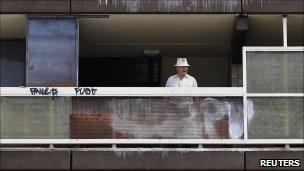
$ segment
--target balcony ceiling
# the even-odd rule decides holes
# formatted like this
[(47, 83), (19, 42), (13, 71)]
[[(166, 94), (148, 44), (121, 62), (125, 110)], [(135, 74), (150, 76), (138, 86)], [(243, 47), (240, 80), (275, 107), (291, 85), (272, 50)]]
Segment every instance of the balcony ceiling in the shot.
[[(219, 14), (215, 15), (197, 14), (178, 14), (180, 15), (172, 14), (168, 15), (164, 14), (136, 14), (130, 15), (114, 14), (106, 18), (80, 18), (80, 57), (97, 57), (108, 56), (106, 57), (137, 56), (145, 49), (158, 49), (169, 56), (177, 56), (174, 51), (191, 55), (196, 55), (191, 53), (195, 51), (197, 56), (225, 56), (229, 55), (229, 44), (231, 39), (233, 28), (234, 15), (230, 14)], [(281, 15), (249, 15), (249, 26), (247, 38), (248, 45), (253, 46), (278, 46), (282, 45), (282, 22)], [(25, 39), (26, 26), (26, 15), (17, 14), (2, 14), (1, 16), (1, 40), (8, 40)], [(303, 45), (303, 25), (304, 15), (288, 15), (288, 41), (289, 45)]]

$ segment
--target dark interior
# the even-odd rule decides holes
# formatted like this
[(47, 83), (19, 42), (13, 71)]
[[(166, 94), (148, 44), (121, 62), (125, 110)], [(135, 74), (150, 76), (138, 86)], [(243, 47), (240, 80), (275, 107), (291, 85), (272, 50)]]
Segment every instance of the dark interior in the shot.
[(160, 86), (160, 57), (128, 57), (106, 58), (96, 58), (92, 57), (90, 58), (80, 58), (79, 63), (79, 86), (87, 86), (110, 87), (155, 87)]

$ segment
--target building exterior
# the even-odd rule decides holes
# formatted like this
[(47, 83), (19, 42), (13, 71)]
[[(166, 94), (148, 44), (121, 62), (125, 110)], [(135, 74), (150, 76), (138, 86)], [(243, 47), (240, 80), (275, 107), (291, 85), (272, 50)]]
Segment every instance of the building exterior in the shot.
[[(303, 147), (304, 132), (303, 81), (304, 49), (304, 0), (0, 0), (1, 39), (1, 121), (1, 132), (0, 169), (109, 170), (114, 169), (207, 170), (218, 169), (245, 170), (268, 169), (289, 169), (300, 170), (304, 168)], [(175, 73), (174, 63), (177, 57), (186, 57), (191, 65), (189, 73), (197, 79), (199, 88), (164, 88), (167, 78)], [(288, 160), (288, 164), (267, 164), (264, 158), (273, 161)]]

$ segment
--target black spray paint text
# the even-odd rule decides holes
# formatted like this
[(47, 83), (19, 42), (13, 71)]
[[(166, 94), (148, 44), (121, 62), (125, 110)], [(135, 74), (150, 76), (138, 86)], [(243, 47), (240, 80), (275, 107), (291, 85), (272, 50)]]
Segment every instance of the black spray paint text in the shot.
[(97, 89), (92, 87), (93, 88), (89, 88), (83, 87), (84, 88), (76, 87), (78, 88), (74, 88), (75, 90), (76, 95), (95, 95), (97, 91)]
[(58, 91), (57, 88), (52, 88), (46, 87), (44, 88), (30, 88), (31, 95), (50, 95), (54, 96), (58, 95)]

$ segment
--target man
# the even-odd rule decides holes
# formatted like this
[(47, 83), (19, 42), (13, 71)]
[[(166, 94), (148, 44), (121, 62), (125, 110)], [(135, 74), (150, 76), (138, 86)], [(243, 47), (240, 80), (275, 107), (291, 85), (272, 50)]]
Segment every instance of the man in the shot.
[(198, 87), (197, 82), (195, 78), (187, 74), (189, 65), (186, 58), (178, 58), (176, 63), (174, 66), (176, 67), (177, 73), (177, 74), (172, 76), (167, 80), (166, 87)]
[[(175, 118), (180, 118), (184, 124), (188, 123), (187, 127), (188, 126), (195, 125), (193, 129), (193, 132), (195, 132), (195, 135), (199, 135), (200, 138), (202, 134), (201, 131), (203, 130), (198, 126), (195, 123), (201, 120), (199, 114), (199, 106), (200, 102), (199, 97), (172, 97), (168, 99), (174, 104), (181, 108), (184, 113), (181, 116), (181, 113), (175, 113), (171, 114), (178, 116)], [(168, 78), (166, 85), (166, 87), (198, 87), (197, 82), (195, 78), (187, 74), (189, 65), (186, 58), (178, 58), (175, 65), (174, 65), (176, 68), (177, 74), (172, 76)], [(187, 129), (185, 129), (183, 124), (181, 124), (176, 126), (177, 128), (176, 127), (177, 136), (180, 132), (183, 135), (187, 135)]]
[[(166, 87), (198, 87), (197, 82), (195, 78), (187, 74), (189, 65), (186, 58), (178, 58), (176, 63), (174, 66), (176, 67), (177, 73), (177, 74), (172, 76), (168, 78), (166, 85)], [(196, 98), (194, 98), (196, 108), (199, 109), (200, 100), (197, 96)], [(192, 101), (193, 99), (189, 97), (181, 97), (179, 98), (180, 100), (182, 99), (192, 103)]]

